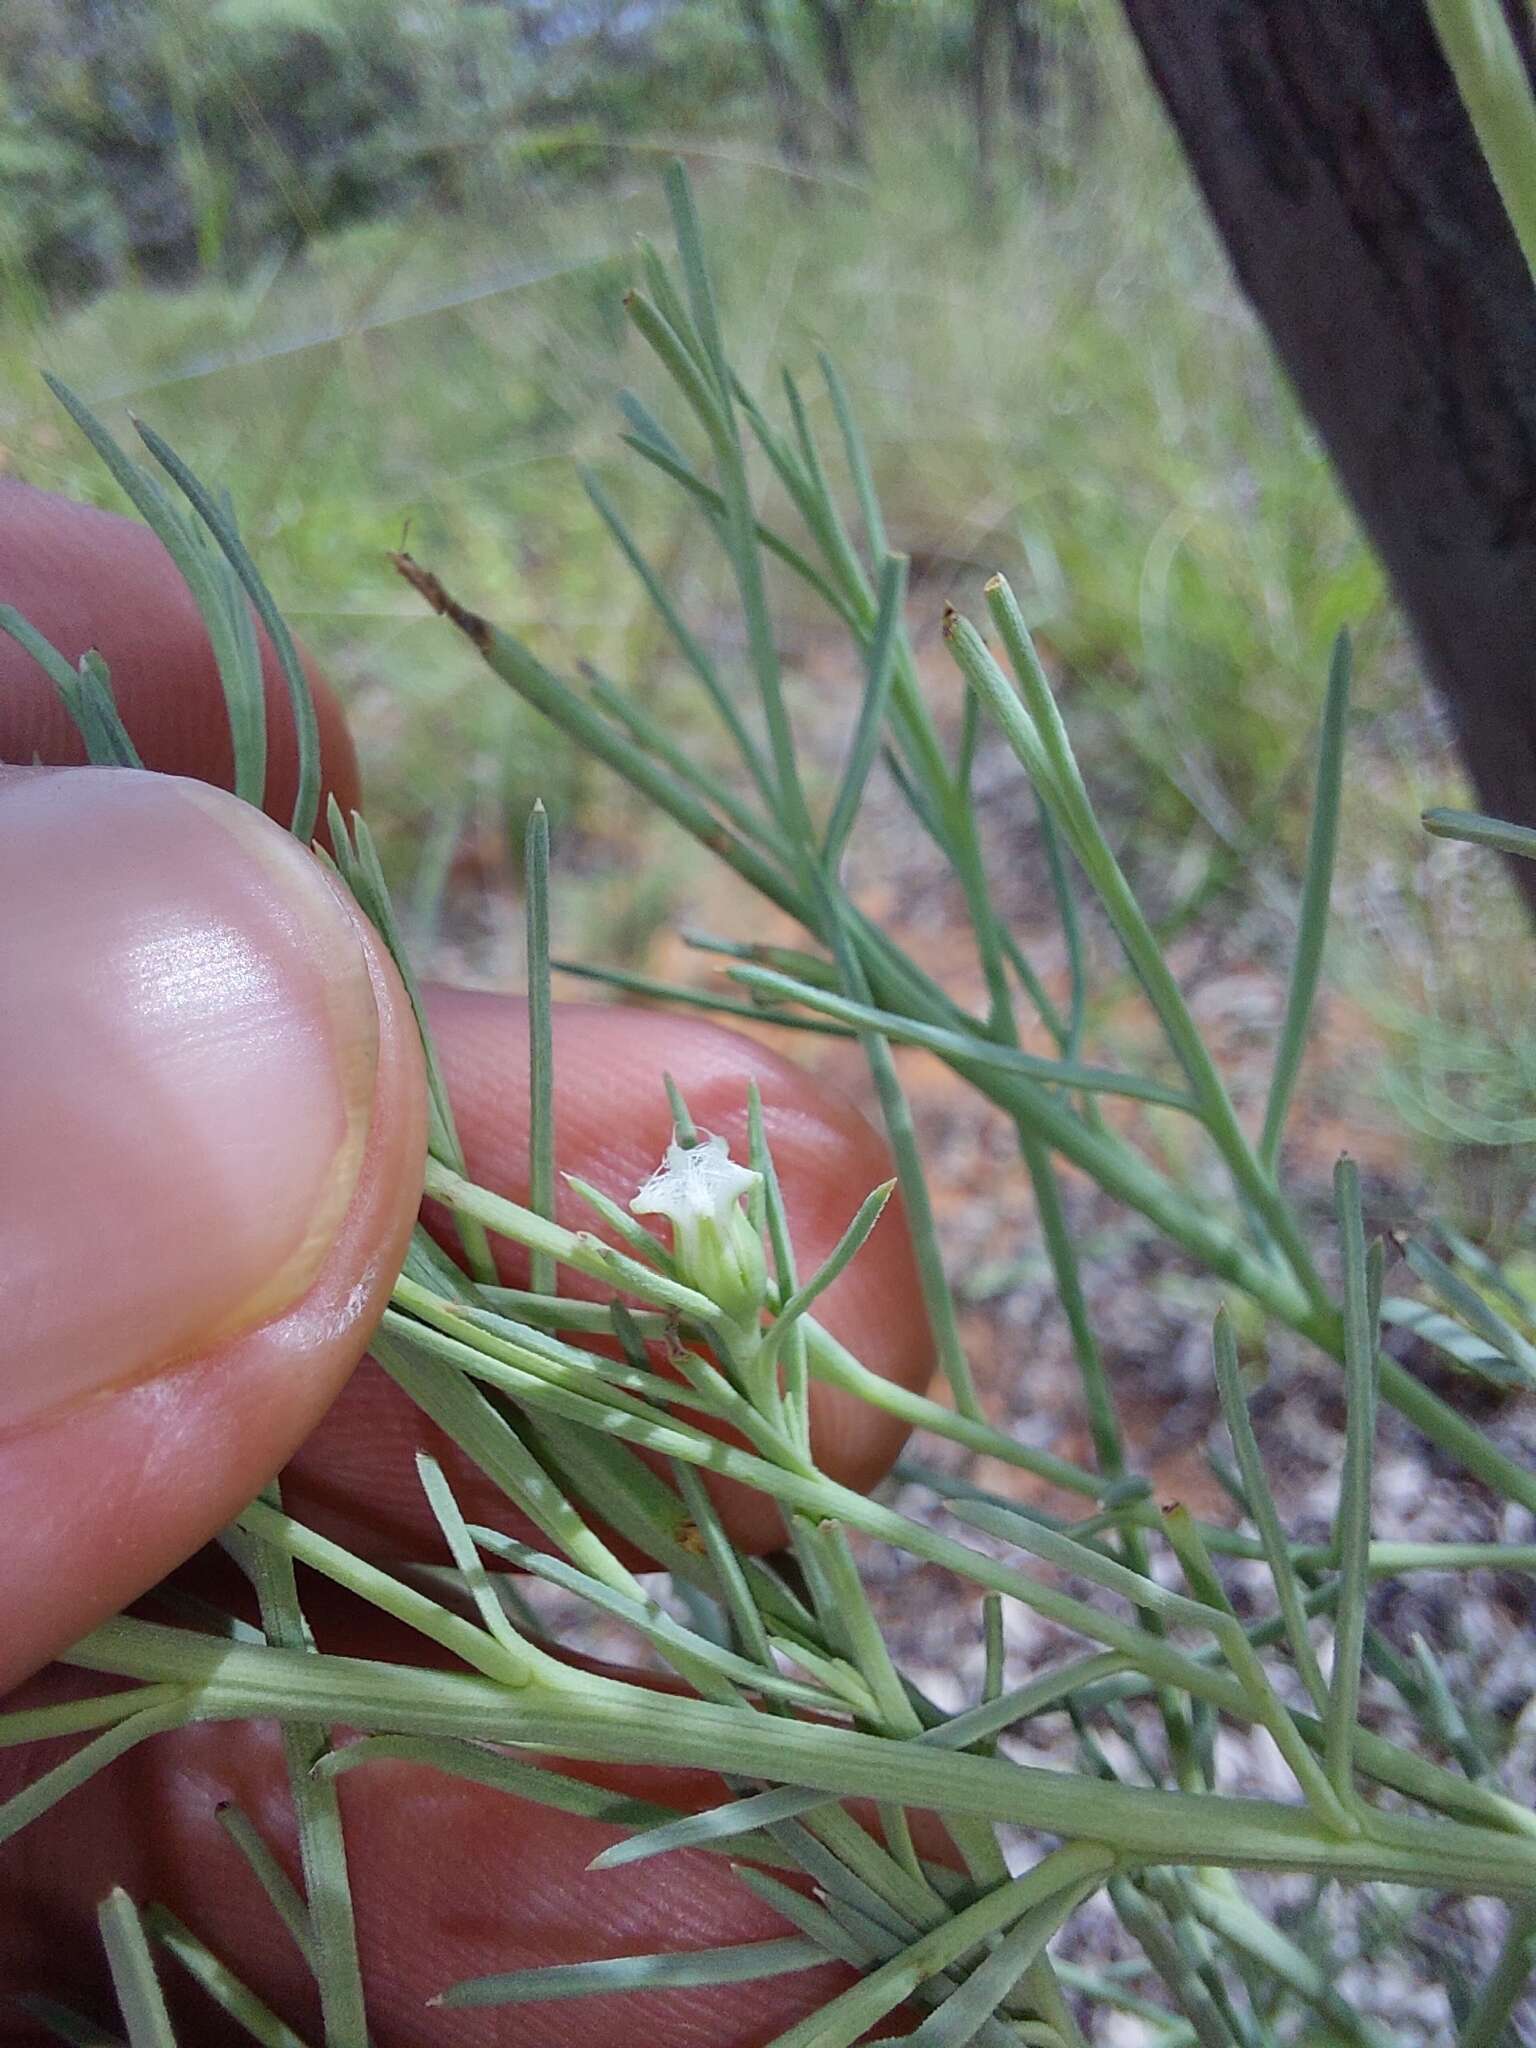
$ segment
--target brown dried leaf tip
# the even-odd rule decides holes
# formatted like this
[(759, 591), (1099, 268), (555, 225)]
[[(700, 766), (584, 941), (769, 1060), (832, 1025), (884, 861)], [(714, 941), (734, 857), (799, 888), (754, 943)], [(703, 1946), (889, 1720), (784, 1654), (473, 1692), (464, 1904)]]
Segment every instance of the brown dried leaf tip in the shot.
[(489, 653), (494, 630), (487, 620), (460, 604), (449, 594), (436, 574), (420, 565), (409, 553), (402, 550), (390, 552), (389, 558), (397, 571), (423, 598), (434, 611), (450, 619), (482, 653)]

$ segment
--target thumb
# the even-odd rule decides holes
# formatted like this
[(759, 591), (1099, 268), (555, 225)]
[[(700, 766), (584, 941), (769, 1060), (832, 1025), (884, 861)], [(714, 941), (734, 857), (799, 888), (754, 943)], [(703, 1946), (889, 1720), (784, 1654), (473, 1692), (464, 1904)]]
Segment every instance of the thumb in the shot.
[(7, 1567), (0, 1579), (0, 1688), (134, 1597), (215, 1531), (276, 1471), (321, 1414), (362, 1352), (402, 1256), (415, 1211), (426, 1136), (421, 1048), (398, 977), (375, 935), (309, 854), (256, 811), (201, 783), (158, 775), (86, 769), (0, 772), (0, 1322), (0, 1521), (7, 1530)]

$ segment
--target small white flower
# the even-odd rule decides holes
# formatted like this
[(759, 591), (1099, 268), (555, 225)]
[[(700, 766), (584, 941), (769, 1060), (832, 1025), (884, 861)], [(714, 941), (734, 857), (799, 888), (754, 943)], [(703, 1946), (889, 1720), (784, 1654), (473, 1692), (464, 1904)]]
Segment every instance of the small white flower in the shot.
[(675, 1139), (669, 1143), (661, 1165), (651, 1174), (629, 1206), (634, 1214), (660, 1214), (681, 1229), (708, 1218), (723, 1227), (736, 1200), (752, 1193), (762, 1177), (731, 1159), (725, 1139), (706, 1134), (698, 1144), (688, 1149)]
[(661, 1215), (673, 1225), (673, 1246), (680, 1274), (738, 1320), (754, 1320), (761, 1311), (766, 1289), (766, 1267), (760, 1237), (740, 1205), (761, 1183), (761, 1175), (731, 1159), (725, 1139), (703, 1133), (700, 1143), (687, 1148), (674, 1137), (661, 1162), (629, 1205), (635, 1215)]

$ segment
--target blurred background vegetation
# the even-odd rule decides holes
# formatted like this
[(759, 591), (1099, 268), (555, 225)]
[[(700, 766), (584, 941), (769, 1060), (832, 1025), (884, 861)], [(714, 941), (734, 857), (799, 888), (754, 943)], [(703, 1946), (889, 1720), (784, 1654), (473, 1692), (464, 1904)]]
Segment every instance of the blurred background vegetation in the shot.
[[(1213, 914), (1246, 956), (1281, 958), (1290, 937), (1318, 707), (1332, 636), (1355, 630), (1360, 674), (1336, 966), (1393, 1107), (1421, 1137), (1416, 1173), (1450, 1178), (1470, 1222), (1511, 1221), (1503, 1169), (1521, 1145), (1536, 1055), (1507, 888), (1486, 862), (1418, 832), (1420, 806), (1461, 797), (1459, 774), (1369, 553), (1230, 278), (1114, 7), (1105, 0), (64, 0), (60, 0), (10, 0), (0, 24), (0, 463), (27, 479), (110, 503), (110, 486), (40, 386), (47, 366), (113, 417), (139, 410), (232, 494), (277, 596), (349, 696), (389, 869), (427, 938), (459, 933), (455, 966), (494, 981), (517, 976), (514, 845), (529, 799), (542, 793), (560, 825), (567, 949), (643, 967), (669, 922), (700, 907), (690, 855), (517, 709), (391, 575), (384, 553), (403, 537), (459, 591), (564, 665), (585, 661), (635, 687), (697, 747), (689, 697), (577, 474), (591, 463), (728, 659), (736, 630), (701, 535), (626, 459), (616, 395), (649, 379), (618, 308), (636, 232), (660, 229), (659, 165), (677, 149), (692, 163), (740, 351), (766, 384), (780, 361), (811, 372), (822, 348), (841, 363), (868, 431), (894, 542), (912, 553), (915, 628), (1002, 566), (1024, 592), (1127, 854), (1169, 926)], [(856, 687), (791, 588), (776, 591), (803, 716), (844, 721)], [(930, 686), (953, 709), (959, 690), (935, 655)]]

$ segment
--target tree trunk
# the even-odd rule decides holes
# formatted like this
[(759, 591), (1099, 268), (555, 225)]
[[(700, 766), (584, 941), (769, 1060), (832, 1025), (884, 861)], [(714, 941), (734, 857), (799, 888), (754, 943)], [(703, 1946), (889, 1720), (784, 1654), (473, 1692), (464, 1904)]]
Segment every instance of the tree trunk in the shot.
[(757, 50), (775, 112), (779, 154), (789, 164), (800, 168), (807, 160), (805, 105), (798, 85), (770, 20), (764, 0), (741, 0), (742, 12), (752, 41)]
[(838, 155), (846, 162), (862, 164), (867, 160), (862, 114), (848, 28), (838, 0), (809, 0), (818, 38), (836, 135)]
[[(1125, 0), (1126, 12), (1234, 264), (1382, 559), (1435, 683), (1451, 708), (1464, 759), (1486, 811), (1536, 825), (1536, 292), (1420, 0)], [(1523, 0), (1505, 1), (1529, 67), (1533, 56), (1532, 19)], [(1536, 910), (1536, 865), (1516, 862), (1528, 899)]]

